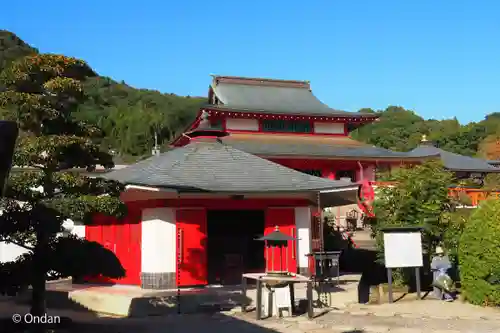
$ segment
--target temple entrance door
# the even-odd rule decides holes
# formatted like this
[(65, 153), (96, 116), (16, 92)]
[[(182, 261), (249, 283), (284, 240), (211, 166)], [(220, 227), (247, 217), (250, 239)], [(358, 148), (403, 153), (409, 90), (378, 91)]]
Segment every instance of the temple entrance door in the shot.
[(183, 287), (205, 285), (207, 284), (207, 215), (205, 209), (178, 209), (176, 217), (176, 224), (177, 238), (176, 243), (177, 254), (176, 258), (177, 262), (177, 285)]
[[(274, 231), (276, 226), (278, 226), (281, 232), (292, 237), (297, 237), (297, 233), (295, 221), (295, 208), (267, 208), (266, 213), (264, 236)], [(288, 272), (297, 273), (297, 241), (288, 241), (288, 249), (284, 249), (282, 253), (282, 258), (281, 263), (278, 253), (279, 249), (275, 249), (274, 257), (270, 254), (265, 254), (267, 258), (267, 266), (270, 270), (272, 266), (275, 270), (279, 270), (281, 266), (286, 270), (288, 264)], [(265, 251), (273, 251), (271, 248)]]
[(121, 279), (114, 280), (117, 283), (124, 284), (137, 285), (141, 284), (140, 276), (141, 266), (141, 225), (132, 216), (128, 216), (121, 220), (114, 219), (116, 249), (115, 253), (125, 271), (126, 275)]
[(236, 285), (241, 283), (241, 278), (243, 273), (260, 273), (264, 271), (265, 267), (265, 262), (263, 259), (263, 242), (256, 240), (264, 233), (264, 226), (265, 214), (263, 210), (208, 210), (207, 215), (207, 231), (208, 236), (207, 249), (208, 284)]

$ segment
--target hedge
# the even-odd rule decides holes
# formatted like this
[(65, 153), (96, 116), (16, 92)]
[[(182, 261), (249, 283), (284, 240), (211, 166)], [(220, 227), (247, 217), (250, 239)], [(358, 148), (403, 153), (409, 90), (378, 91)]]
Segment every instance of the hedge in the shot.
[(481, 204), (470, 217), (465, 226), (459, 242), (459, 263), (461, 280), (462, 294), (467, 301), (477, 305), (496, 306), (500, 306), (500, 200), (491, 199), (483, 202)]

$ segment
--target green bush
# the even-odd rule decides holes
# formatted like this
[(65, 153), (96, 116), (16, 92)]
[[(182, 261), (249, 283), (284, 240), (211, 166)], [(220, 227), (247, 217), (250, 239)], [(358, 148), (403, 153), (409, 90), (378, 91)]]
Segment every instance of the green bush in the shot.
[(445, 231), (443, 235), (442, 244), (445, 248), (450, 259), (455, 269), (458, 265), (459, 242), (464, 229), (467, 222), (470, 218), (471, 214), (474, 212), (475, 208), (458, 208), (450, 214), (450, 220)]
[(471, 303), (478, 305), (495, 306), (500, 306), (500, 200), (490, 199), (485, 201), (473, 212), (465, 226), (459, 242), (459, 263), (461, 279), (462, 293), (465, 299)]

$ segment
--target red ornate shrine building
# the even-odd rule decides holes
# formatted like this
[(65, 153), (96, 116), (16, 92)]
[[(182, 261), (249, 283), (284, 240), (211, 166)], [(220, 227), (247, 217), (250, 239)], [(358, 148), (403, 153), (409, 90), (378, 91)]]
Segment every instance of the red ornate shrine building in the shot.
[(335, 110), (324, 104), (313, 95), (309, 82), (220, 76), (214, 76), (208, 92), (208, 104), (201, 109), (192, 124), (172, 142), (170, 150), (122, 169), (110, 172), (106, 177), (127, 184), (121, 199), (129, 206), (129, 215), (120, 222), (106, 216), (97, 216), (94, 225), (86, 227), (86, 238), (99, 242), (114, 252), (126, 270), (128, 275), (115, 283), (136, 284), (149, 289), (161, 289), (223, 283), (238, 283), (243, 272), (264, 271), (267, 261), (276, 259), (265, 258), (263, 243), (254, 240), (278, 228), (298, 241), (290, 241), (286, 255), (287, 271), (308, 274), (308, 254), (321, 248), (319, 214), (324, 208), (356, 203), (360, 185), (375, 180), (375, 170), (405, 163), (417, 163), (436, 154), (401, 153), (371, 146), (352, 139), (349, 134), (353, 129), (376, 120), (376, 115)]

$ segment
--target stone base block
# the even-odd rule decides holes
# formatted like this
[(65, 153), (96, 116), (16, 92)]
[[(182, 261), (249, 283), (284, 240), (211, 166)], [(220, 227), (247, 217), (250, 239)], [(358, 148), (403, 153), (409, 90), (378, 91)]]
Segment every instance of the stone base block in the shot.
[(162, 290), (167, 289), (172, 289), (176, 288), (176, 274), (173, 272), (165, 272), (157, 273), (141, 272), (141, 288), (146, 289)]

